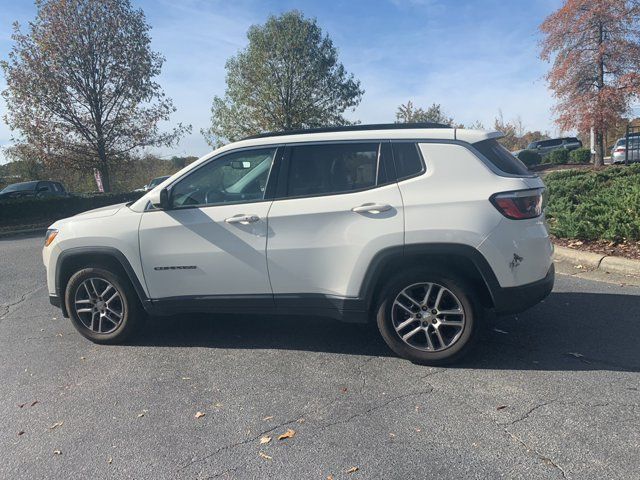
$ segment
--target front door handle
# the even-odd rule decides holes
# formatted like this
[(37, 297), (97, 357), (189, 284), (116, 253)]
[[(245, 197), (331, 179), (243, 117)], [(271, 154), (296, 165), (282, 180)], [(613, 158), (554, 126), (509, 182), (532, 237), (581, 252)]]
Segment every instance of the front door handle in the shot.
[(367, 213), (378, 214), (387, 211), (391, 210), (391, 206), (387, 204), (367, 203), (350, 209), (354, 212), (359, 213)]
[(225, 219), (226, 223), (234, 224), (239, 223), (245, 225), (259, 221), (260, 217), (256, 215), (239, 214)]

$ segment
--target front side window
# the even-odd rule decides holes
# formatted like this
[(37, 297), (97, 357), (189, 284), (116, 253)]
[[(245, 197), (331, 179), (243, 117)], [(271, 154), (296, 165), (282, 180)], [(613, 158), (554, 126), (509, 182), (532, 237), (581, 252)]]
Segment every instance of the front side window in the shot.
[(378, 178), (378, 162), (380, 150), (380, 143), (346, 143), (342, 144), (327, 144), (292, 146), (291, 150), (289, 172), (287, 186), (287, 194), (291, 197), (315, 195), (326, 195), (361, 190), (375, 186)]
[(214, 160), (193, 172), (173, 186), (170, 193), (171, 203), (174, 208), (197, 206), (208, 206), (235, 203), (245, 203), (263, 200), (270, 169), (276, 153), (276, 148), (250, 150), (229, 154)]

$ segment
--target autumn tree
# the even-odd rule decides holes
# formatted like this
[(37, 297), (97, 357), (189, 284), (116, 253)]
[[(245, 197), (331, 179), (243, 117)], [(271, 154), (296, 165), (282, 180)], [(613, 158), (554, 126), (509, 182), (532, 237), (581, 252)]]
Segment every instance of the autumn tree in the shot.
[(160, 132), (159, 123), (168, 120), (175, 108), (155, 79), (160, 73), (165, 58), (150, 49), (149, 27), (142, 10), (133, 8), (128, 0), (36, 0), (37, 14), (24, 33), (16, 22), (12, 38), (15, 42), (7, 60), (0, 63), (6, 77), (7, 87), (2, 93), (9, 108), (4, 120), (18, 135), (14, 140), (32, 150), (45, 161), (61, 160), (67, 166), (81, 170), (99, 170), (106, 191), (110, 191), (112, 171), (133, 152), (143, 147), (172, 145), (190, 128), (180, 125), (167, 132)]
[(454, 122), (453, 118), (448, 116), (443, 110), (440, 104), (433, 103), (431, 106), (426, 109), (415, 107), (412, 101), (408, 101), (407, 103), (399, 106), (396, 112), (396, 123), (438, 123), (453, 126)]
[(348, 73), (338, 59), (338, 53), (329, 36), (325, 34), (314, 19), (307, 19), (299, 12), (294, 10), (276, 17), (271, 15), (264, 25), (252, 25), (248, 31), (248, 46), (226, 62), (226, 89), (224, 97), (215, 96), (211, 110), (211, 128), (201, 131), (210, 144), (216, 146), (228, 141), (234, 141), (248, 135), (264, 132), (349, 124), (343, 113), (358, 106), (364, 92), (353, 75)]
[(594, 128), (596, 150), (595, 165), (602, 166), (604, 162), (605, 134), (608, 127), (629, 110), (630, 103), (640, 94), (640, 0), (565, 0), (563, 6), (547, 18), (540, 27), (543, 34), (541, 58), (552, 63), (552, 67), (546, 78), (558, 101), (556, 108), (558, 125), (564, 130), (576, 129), (582, 132), (587, 132)]

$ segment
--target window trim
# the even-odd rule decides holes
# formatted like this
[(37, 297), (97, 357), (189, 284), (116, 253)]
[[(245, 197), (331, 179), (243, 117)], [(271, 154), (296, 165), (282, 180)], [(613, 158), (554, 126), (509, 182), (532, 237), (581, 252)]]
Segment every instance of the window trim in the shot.
[(163, 210), (152, 206), (150, 202), (146, 205), (145, 212), (166, 211), (183, 210), (195, 208), (209, 208), (230, 205), (239, 205), (261, 203), (274, 200), (269, 193), (273, 190), (273, 186), (270, 190), (270, 184), (277, 181), (277, 169), (273, 167), (278, 163), (282, 161), (282, 156), (284, 149), (282, 144), (278, 144), (245, 147), (229, 150), (210, 157), (201, 164), (194, 168), (189, 170), (166, 186), (170, 199), (172, 190), (182, 180), (213, 162), (220, 160), (229, 155), (256, 150), (264, 150), (271, 149), (275, 150), (274, 156), (269, 171), (265, 188), (265, 194), (262, 200), (222, 203), (198, 205), (172, 206), (168, 209)]
[[(367, 140), (355, 139), (353, 140), (329, 140), (317, 141), (295, 142), (286, 144), (283, 159), (283, 163), (278, 176), (277, 187), (273, 200), (290, 200), (308, 198), (316, 198), (349, 194), (362, 192), (383, 187), (398, 182), (395, 178), (395, 171), (391, 180), (387, 179), (386, 183), (379, 183), (378, 180), (379, 165), (382, 160), (383, 143), (389, 143), (389, 140), (373, 139)], [(291, 155), (293, 147), (302, 146), (327, 145), (347, 144), (351, 143), (360, 144), (378, 144), (378, 151), (376, 177), (376, 183), (372, 186), (346, 191), (290, 196), (288, 193), (288, 184), (291, 161)]]

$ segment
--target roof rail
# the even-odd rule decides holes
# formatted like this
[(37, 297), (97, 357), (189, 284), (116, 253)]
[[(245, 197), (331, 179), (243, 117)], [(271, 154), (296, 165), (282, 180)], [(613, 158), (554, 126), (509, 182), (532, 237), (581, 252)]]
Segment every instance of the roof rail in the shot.
[(416, 129), (453, 128), (449, 125), (423, 122), (424, 123), (402, 123), (380, 124), (370, 124), (314, 128), (289, 130), (274, 132), (268, 132), (254, 135), (243, 138), (242, 140), (253, 139), (276, 136), (295, 135), (314, 133), (341, 132), (356, 131), (381, 130)]

